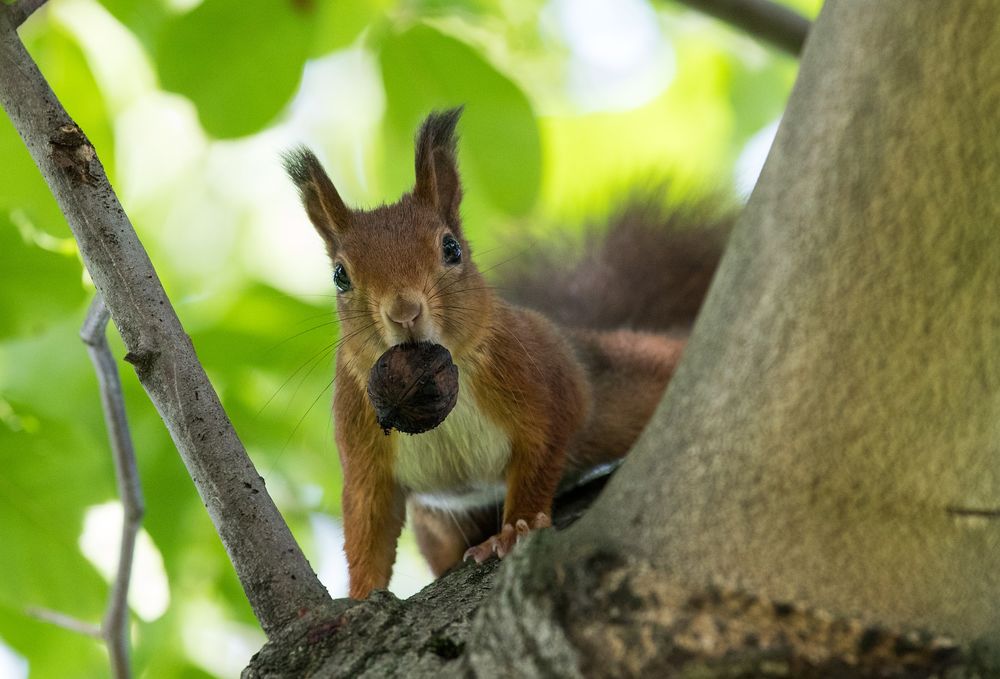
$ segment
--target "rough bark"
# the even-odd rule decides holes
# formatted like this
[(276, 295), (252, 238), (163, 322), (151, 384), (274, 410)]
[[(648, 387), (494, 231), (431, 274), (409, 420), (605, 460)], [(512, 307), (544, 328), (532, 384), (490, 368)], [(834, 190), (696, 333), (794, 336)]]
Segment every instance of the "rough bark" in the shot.
[[(351, 602), (345, 612), (300, 621), (273, 638), (253, 659), (243, 675), (244, 679), (319, 677), (348, 677), (433, 676), (456, 671), (461, 667), (473, 617), (492, 589), (499, 562), (494, 560), (478, 566), (469, 561), (404, 602), (387, 592), (379, 591), (364, 602)], [(608, 477), (599, 476), (559, 497), (554, 510), (553, 525), (558, 529), (566, 528), (581, 517), (604, 486)]]
[(793, 600), (882, 623), (928, 627), (967, 640), (1000, 635), (1000, 484), (1000, 242), (996, 230), (1000, 214), (1000, 6), (992, 0), (945, 4), (890, 0), (875, 3), (830, 0), (815, 24), (786, 113), (760, 180), (735, 231), (685, 357), (651, 426), (593, 511), (564, 538), (568, 554), (574, 544), (605, 544), (609, 550), (649, 559), (685, 582), (704, 583), (719, 578), (775, 599)]
[[(467, 563), (404, 602), (383, 591), (341, 613), (296, 622), (268, 642), (243, 673), (244, 679), (431, 677), (628, 677), (649, 676), (742, 679), (795, 676), (804, 679), (985, 678), (1000, 670), (1000, 661), (987, 646), (959, 646), (951, 639), (916, 630), (895, 629), (753, 594), (724, 583), (683, 585), (654, 564), (594, 546), (577, 551), (568, 561), (559, 533), (548, 531), (535, 535), (504, 562)], [(554, 512), (555, 531), (565, 530), (583, 515), (606, 484), (602, 476), (560, 498)]]
[(305, 613), (327, 607), (331, 602), (274, 505), (227, 416), (194, 351), (129, 220), (122, 209), (92, 145), (63, 108), (17, 37), (14, 21), (23, 17), (8, 6), (0, 6), (0, 102), (24, 141), (68, 221), (85, 264), (128, 350), (127, 357), (168, 429), (230, 557), (258, 620), (268, 635)]

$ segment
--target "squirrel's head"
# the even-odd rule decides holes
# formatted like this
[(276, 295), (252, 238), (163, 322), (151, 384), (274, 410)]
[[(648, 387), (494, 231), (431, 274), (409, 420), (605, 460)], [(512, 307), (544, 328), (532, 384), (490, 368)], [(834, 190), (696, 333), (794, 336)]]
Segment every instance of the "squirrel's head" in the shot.
[(463, 236), (459, 212), (462, 191), (457, 165), (455, 129), (462, 109), (458, 108), (429, 115), (416, 135), (416, 187), (393, 204), (366, 210), (348, 209), (314, 154), (301, 148), (285, 156), (286, 169), (299, 190), (308, 216), (324, 241), (332, 262), (341, 330), (341, 350), (351, 357), (359, 373), (366, 372), (385, 348), (409, 341), (429, 341), (443, 344), (457, 359), (474, 347), (487, 332), (490, 292), (471, 259), (469, 246)]

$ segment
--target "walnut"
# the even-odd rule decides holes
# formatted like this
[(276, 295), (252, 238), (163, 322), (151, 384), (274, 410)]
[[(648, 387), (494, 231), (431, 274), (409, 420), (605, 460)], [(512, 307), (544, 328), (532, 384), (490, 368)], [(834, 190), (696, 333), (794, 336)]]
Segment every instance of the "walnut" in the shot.
[(367, 392), (374, 409), (379, 426), (388, 434), (392, 428), (408, 434), (424, 433), (440, 425), (455, 406), (458, 394), (458, 369), (447, 349), (439, 344), (421, 343), (393, 346), (380, 357), (371, 370)]

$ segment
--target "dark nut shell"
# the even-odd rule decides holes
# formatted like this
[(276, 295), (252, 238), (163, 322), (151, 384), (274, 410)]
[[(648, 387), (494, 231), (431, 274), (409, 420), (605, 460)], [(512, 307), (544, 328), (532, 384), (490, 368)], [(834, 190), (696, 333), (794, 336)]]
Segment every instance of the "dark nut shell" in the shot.
[(458, 391), (458, 370), (448, 350), (439, 344), (422, 343), (393, 346), (380, 357), (371, 370), (367, 391), (369, 399), (373, 406), (379, 426), (387, 433), (394, 428), (404, 433), (415, 434), (426, 432), (441, 424), (457, 403)]

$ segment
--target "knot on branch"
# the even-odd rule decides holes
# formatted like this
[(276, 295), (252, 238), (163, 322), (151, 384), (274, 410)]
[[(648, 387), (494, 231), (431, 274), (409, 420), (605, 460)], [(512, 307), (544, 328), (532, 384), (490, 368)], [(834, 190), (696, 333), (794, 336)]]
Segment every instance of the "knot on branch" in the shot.
[(134, 351), (130, 351), (124, 356), (124, 360), (133, 365), (138, 376), (142, 378), (150, 372), (156, 360), (159, 356), (160, 352), (155, 350), (141, 349)]
[(52, 149), (52, 156), (57, 165), (76, 181), (88, 184), (94, 183), (96, 176), (91, 171), (91, 163), (96, 160), (96, 151), (80, 128), (72, 124), (68, 124), (59, 127), (49, 138)]

